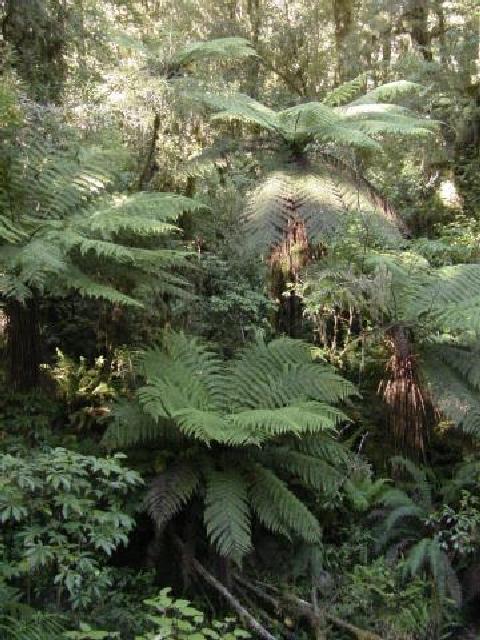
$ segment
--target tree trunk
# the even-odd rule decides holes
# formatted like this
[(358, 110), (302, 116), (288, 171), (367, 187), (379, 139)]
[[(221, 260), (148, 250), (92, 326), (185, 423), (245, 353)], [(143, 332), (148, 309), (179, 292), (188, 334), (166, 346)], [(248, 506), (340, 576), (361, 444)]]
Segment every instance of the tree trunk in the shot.
[(23, 304), (16, 300), (8, 301), (6, 311), (8, 319), (7, 330), (7, 372), (9, 388), (14, 391), (28, 391), (36, 387), (39, 381), (39, 372), (41, 359), (40, 342), (40, 330), (38, 301), (34, 298)]
[[(259, 41), (261, 21), (260, 12), (260, 0), (248, 0), (247, 9), (251, 27), (251, 33), (250, 37), (253, 47), (257, 50)], [(259, 91), (258, 77), (259, 75), (260, 63), (258, 59), (255, 58), (250, 61), (249, 80), (248, 79), (250, 95), (257, 100)]]
[(333, 0), (333, 12), (335, 27), (335, 40), (336, 60), (335, 83), (336, 85), (340, 84), (346, 80), (346, 71), (347, 67), (346, 54), (346, 38), (351, 30), (353, 22), (353, 4), (352, 0)]
[(424, 58), (427, 62), (431, 62), (433, 58), (431, 47), (431, 35), (428, 28), (428, 7), (427, 0), (411, 0), (409, 5), (408, 14), (410, 25), (410, 34), (412, 39), (418, 46)]

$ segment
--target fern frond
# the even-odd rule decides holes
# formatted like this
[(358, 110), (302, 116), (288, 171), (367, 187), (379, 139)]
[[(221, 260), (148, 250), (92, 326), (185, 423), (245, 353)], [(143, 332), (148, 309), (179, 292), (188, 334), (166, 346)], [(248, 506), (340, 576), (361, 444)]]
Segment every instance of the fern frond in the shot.
[(15, 243), (24, 237), (24, 232), (19, 228), (6, 216), (0, 214), (0, 237), (4, 242), (12, 244)]
[(63, 640), (65, 629), (61, 619), (57, 616), (47, 614), (42, 612), (38, 612), (22, 611), (20, 615), (16, 617), (8, 616), (0, 616), (0, 630), (2, 639), (7, 640)]
[(186, 408), (175, 411), (172, 415), (181, 432), (187, 436), (204, 442), (209, 444), (215, 442), (230, 444), (241, 444), (249, 441), (248, 434), (244, 432), (240, 432), (233, 427), (225, 417), (214, 411), (203, 410), (192, 408)]
[(422, 370), (425, 376), (436, 407), (451, 421), (456, 425), (461, 427), (465, 432), (474, 435), (480, 434), (480, 403), (477, 390), (470, 387), (468, 382), (458, 372), (441, 358), (442, 348), (432, 348), (425, 351), (422, 361)]
[(240, 474), (234, 471), (228, 472), (211, 472), (207, 477), (205, 501), (204, 522), (210, 539), (217, 549), (220, 555), (232, 558), (238, 562), (252, 549), (250, 515), (248, 501), (248, 486)]
[(368, 73), (364, 72), (351, 80), (343, 83), (329, 92), (322, 103), (330, 107), (336, 107), (351, 102), (356, 95), (365, 88), (368, 80)]
[(432, 488), (427, 476), (427, 472), (416, 464), (411, 460), (402, 456), (394, 456), (391, 460), (392, 467), (396, 470), (401, 469), (407, 472), (412, 479), (414, 488), (416, 493), (419, 493), (420, 503), (424, 509), (429, 510), (432, 508)]
[(329, 434), (317, 433), (313, 435), (303, 435), (301, 439), (296, 438), (290, 444), (293, 449), (302, 453), (313, 456), (324, 461), (335, 468), (345, 468), (352, 462), (352, 457), (346, 446), (332, 438)]
[(329, 495), (333, 495), (343, 481), (345, 476), (333, 466), (324, 460), (315, 456), (293, 451), (289, 448), (284, 448), (280, 447), (267, 451), (267, 458), (276, 467), (280, 470), (286, 470), (294, 477), (299, 479), (305, 487), (320, 490)]
[(275, 132), (282, 136), (284, 134), (276, 112), (255, 100), (244, 94), (235, 94), (231, 96), (224, 96), (212, 95), (202, 96), (202, 101), (212, 109), (217, 110), (216, 114), (211, 117), (212, 121), (226, 122), (230, 122), (234, 121), (250, 125), (256, 125), (268, 131)]
[(130, 447), (137, 444), (164, 440), (169, 441), (173, 440), (178, 442), (179, 437), (176, 431), (172, 430), (169, 423), (162, 423), (153, 419), (141, 409), (138, 403), (131, 400), (125, 400), (116, 402), (113, 408), (112, 415), (113, 421), (109, 424), (105, 433), (102, 439), (102, 446), (111, 449), (120, 449), (126, 447)]
[[(187, 336), (183, 333), (165, 332), (164, 337), (164, 348), (154, 348), (144, 352), (139, 359), (139, 365), (147, 381), (151, 383), (147, 395), (151, 393), (151, 399), (155, 404), (157, 396), (162, 409), (158, 408), (158, 415), (172, 415), (175, 411), (189, 407), (199, 409), (213, 409), (218, 405), (219, 387), (221, 383), (221, 375), (222, 366), (218, 356), (197, 338)], [(145, 394), (143, 400), (148, 400)], [(158, 392), (154, 391), (157, 386)]]
[(288, 488), (275, 474), (258, 464), (255, 468), (254, 477), (250, 491), (250, 498), (252, 507), (261, 523), (268, 529), (274, 533), (279, 533), (284, 535), (293, 534), (310, 543), (318, 542), (321, 537), (321, 530), (317, 519), (307, 508)]
[(153, 481), (145, 498), (145, 505), (147, 510), (154, 521), (159, 531), (176, 515), (180, 512), (192, 497), (196, 491), (200, 481), (200, 476), (193, 468), (185, 464), (181, 464), (169, 468), (161, 474)]
[(85, 227), (102, 238), (107, 239), (124, 232), (140, 236), (152, 236), (175, 232), (179, 229), (172, 223), (177, 220), (181, 214), (187, 211), (197, 212), (207, 208), (204, 204), (188, 197), (173, 193), (151, 192), (140, 192), (129, 196), (123, 195), (113, 196), (110, 202), (92, 212), (84, 222)]
[(63, 280), (65, 289), (75, 290), (83, 297), (98, 299), (104, 300), (113, 304), (118, 304), (124, 306), (143, 308), (143, 304), (139, 301), (123, 293), (111, 286), (97, 282), (81, 271), (72, 265), (65, 272)]
[(400, 506), (395, 509), (388, 515), (383, 524), (387, 537), (389, 535), (399, 522), (408, 518), (420, 519), (424, 517), (425, 513), (423, 509), (413, 503), (402, 506)]
[[(303, 401), (313, 400), (331, 405), (336, 403), (355, 393), (354, 386), (336, 374), (332, 368), (324, 363), (313, 362), (309, 347), (304, 343), (286, 338), (280, 338), (267, 344), (259, 343), (244, 349), (230, 365), (225, 380), (225, 391), (230, 407), (237, 413), (242, 410), (262, 408), (280, 408)], [(333, 422), (344, 417), (334, 410), (329, 414)], [(318, 407), (320, 414), (326, 408)]]
[(423, 88), (420, 84), (405, 80), (399, 80), (381, 85), (369, 91), (351, 103), (352, 105), (378, 103), (394, 101), (409, 95), (421, 92)]
[(411, 314), (417, 316), (426, 315), (436, 322), (439, 327), (446, 331), (467, 331), (480, 332), (480, 264), (461, 264), (452, 266), (442, 267), (431, 272), (430, 276), (422, 287), (417, 290), (415, 298), (411, 300), (410, 309)]
[(234, 61), (252, 57), (257, 57), (257, 54), (248, 40), (238, 37), (225, 37), (202, 42), (195, 42), (188, 45), (173, 58), (175, 62), (182, 65), (187, 65), (196, 62), (211, 59), (225, 61)]
[(39, 238), (34, 238), (29, 242), (22, 245), (12, 246), (4, 249), (2, 256), (6, 272), (14, 274), (16, 282), (30, 289), (34, 288), (41, 292), (45, 290), (52, 278), (60, 278), (65, 277), (70, 267), (63, 251), (59, 246), (49, 243), (47, 239)]
[(404, 570), (412, 576), (416, 575), (423, 567), (429, 570), (433, 578), (439, 595), (442, 600), (449, 594), (457, 606), (461, 605), (462, 596), (460, 584), (448, 557), (442, 549), (436, 539), (425, 538), (421, 540), (410, 550), (405, 563)]
[(272, 436), (288, 434), (298, 435), (308, 433), (335, 431), (336, 423), (348, 420), (343, 412), (330, 406), (317, 403), (305, 403), (297, 406), (291, 405), (274, 409), (258, 409), (246, 410), (232, 415), (231, 419), (234, 425), (246, 433), (250, 433), (252, 438), (256, 436), (262, 442), (262, 436), (266, 439)]
[(395, 221), (389, 209), (384, 207), (378, 198), (372, 197), (370, 190), (363, 184), (356, 182), (344, 173), (332, 172), (331, 167), (322, 167), (315, 173), (307, 174), (300, 172), (278, 172), (271, 175), (250, 194), (246, 217), (246, 229), (253, 247), (258, 250), (264, 250), (280, 244), (284, 238), (285, 231), (291, 221), (299, 221), (305, 225), (308, 241), (312, 244), (323, 242), (327, 244), (344, 232), (355, 216), (363, 216), (364, 220), (370, 218), (385, 219), (393, 234)]

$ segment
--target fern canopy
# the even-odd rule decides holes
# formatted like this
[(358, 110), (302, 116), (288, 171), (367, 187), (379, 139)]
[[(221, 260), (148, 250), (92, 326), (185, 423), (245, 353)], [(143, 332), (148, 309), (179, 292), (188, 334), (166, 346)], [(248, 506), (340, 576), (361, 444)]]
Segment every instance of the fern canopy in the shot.
[(151, 250), (151, 239), (155, 238), (161, 242), (168, 238), (174, 238), (178, 230), (175, 223), (184, 211), (201, 211), (203, 204), (186, 197), (169, 193), (136, 193), (129, 195), (116, 195), (115, 188), (126, 157), (122, 147), (103, 148), (78, 144), (73, 135), (59, 148), (55, 143), (45, 146), (36, 136), (33, 127), (22, 132), (21, 144), (14, 148), (7, 179), (0, 184), (0, 264), (2, 268), (0, 291), (6, 297), (23, 301), (35, 294), (52, 293), (58, 297), (74, 291), (85, 297), (102, 299), (115, 304), (142, 307), (142, 302), (136, 298), (136, 277), (155, 274), (157, 290), (179, 295), (185, 290), (186, 282), (172, 271), (186, 266), (186, 253), (161, 245)]
[(355, 227), (362, 229), (380, 242), (394, 245), (402, 241), (395, 217), (377, 200), (372, 197), (368, 187), (329, 168), (320, 166), (316, 172), (307, 173), (299, 170), (281, 171), (271, 174), (250, 195), (245, 219), (249, 240), (257, 250), (265, 250), (282, 242), (289, 222), (293, 220), (304, 224), (310, 244), (328, 244), (342, 236)]
[(361, 149), (379, 150), (381, 146), (377, 138), (383, 135), (407, 135), (420, 136), (429, 135), (437, 128), (437, 123), (418, 116), (405, 108), (388, 102), (418, 89), (418, 85), (404, 81), (390, 83), (369, 92), (365, 96), (344, 105), (346, 95), (357, 91), (363, 81), (357, 80), (349, 87), (339, 88), (322, 102), (309, 102), (278, 111), (273, 110), (244, 94), (222, 95), (201, 95), (202, 101), (215, 111), (213, 121), (235, 121), (249, 125), (253, 125), (274, 133), (289, 144), (305, 145), (311, 142), (332, 143), (344, 146)]
[[(137, 419), (130, 409), (131, 420), (116, 421), (106, 433), (106, 444), (131, 444), (147, 439), (167, 442), (169, 430), (178, 434), (183, 460), (182, 466), (169, 468), (153, 482), (146, 500), (146, 506), (159, 527), (163, 527), (196, 494), (204, 497), (204, 523), (208, 538), (220, 554), (239, 562), (252, 547), (251, 519), (254, 515), (270, 531), (310, 542), (319, 541), (320, 527), (317, 520), (289, 485), (290, 479), (297, 478), (305, 488), (335, 495), (345, 476), (339, 471), (347, 465), (348, 455), (335, 439), (336, 426), (348, 418), (336, 405), (355, 393), (354, 387), (336, 373), (330, 365), (314, 359), (309, 346), (301, 341), (283, 338), (267, 343), (261, 341), (245, 347), (230, 361), (221, 360), (209, 345), (182, 333), (165, 332), (163, 344), (140, 354), (137, 368), (146, 383), (137, 390), (136, 403), (144, 419)], [(311, 440), (308, 451), (295, 451), (299, 435), (307, 435)], [(189, 448), (196, 451), (194, 467), (188, 456)]]

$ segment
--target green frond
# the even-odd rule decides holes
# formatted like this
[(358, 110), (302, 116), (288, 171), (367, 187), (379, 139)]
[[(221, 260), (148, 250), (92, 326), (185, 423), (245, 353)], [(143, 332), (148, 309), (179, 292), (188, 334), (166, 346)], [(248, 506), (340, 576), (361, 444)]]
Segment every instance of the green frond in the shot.
[(404, 567), (404, 571), (410, 573), (411, 577), (417, 574), (427, 561), (430, 547), (432, 540), (427, 538), (423, 538), (416, 544), (412, 548), (409, 552), (406, 563)]
[(15, 224), (4, 215), (0, 215), (0, 239), (7, 243), (13, 244), (20, 240), (24, 235), (21, 229), (17, 228)]
[(336, 107), (351, 102), (355, 96), (365, 88), (368, 80), (368, 73), (364, 72), (353, 79), (343, 83), (329, 92), (322, 102), (329, 107)]
[(295, 438), (290, 444), (292, 449), (325, 461), (328, 464), (336, 468), (346, 468), (352, 461), (352, 457), (346, 446), (334, 439), (327, 433), (317, 433), (313, 435), (303, 435), (302, 438)]
[(284, 135), (276, 112), (246, 95), (240, 93), (229, 96), (207, 95), (202, 97), (202, 101), (209, 107), (218, 112), (210, 118), (213, 122), (218, 121), (229, 122), (234, 121), (250, 125), (256, 125), (266, 130), (278, 133), (280, 135)]
[(145, 505), (148, 512), (156, 524), (157, 529), (161, 530), (167, 525), (169, 521), (181, 511), (192, 497), (196, 491), (200, 481), (200, 476), (193, 468), (185, 464), (181, 464), (169, 468), (161, 474), (153, 481), (145, 498)]
[(22, 611), (18, 617), (6, 616), (0, 617), (0, 634), (3, 640), (63, 640), (64, 636), (64, 625), (59, 617), (41, 612), (28, 613), (27, 615)]
[(462, 331), (480, 333), (480, 264), (461, 264), (460, 265), (448, 266), (433, 270), (422, 287), (417, 290), (415, 297), (411, 300), (410, 309), (411, 314), (417, 316), (428, 315), (443, 331)]
[(394, 101), (413, 94), (421, 92), (423, 90), (423, 86), (417, 83), (405, 80), (399, 80), (381, 85), (369, 91), (351, 103), (352, 105), (388, 102)]
[[(331, 405), (336, 403), (355, 393), (354, 387), (347, 381), (336, 374), (332, 368), (324, 363), (314, 362), (308, 345), (299, 341), (286, 338), (280, 338), (267, 344), (259, 343), (250, 346), (241, 351), (239, 355), (229, 366), (225, 381), (226, 396), (230, 407), (235, 412), (251, 409), (266, 408), (274, 409), (306, 401), (314, 401)], [(334, 410), (330, 412), (330, 419), (335, 422), (344, 417)], [(317, 408), (321, 416), (326, 408), (321, 406)], [(310, 405), (308, 409), (312, 410), (315, 405)]]
[(29, 289), (35, 288), (39, 291), (44, 291), (51, 279), (60, 279), (66, 275), (69, 269), (69, 264), (61, 247), (50, 243), (47, 239), (34, 237), (30, 242), (22, 245), (15, 245), (5, 248), (1, 255), (0, 259), (4, 264), (7, 272), (15, 276), (15, 282)]
[(402, 470), (408, 473), (408, 474), (413, 481), (413, 486), (416, 493), (419, 493), (419, 501), (423, 508), (430, 509), (432, 505), (432, 488), (427, 476), (427, 471), (416, 464), (411, 460), (402, 456), (394, 456), (391, 460), (392, 467), (396, 470)]
[(476, 391), (480, 391), (480, 354), (478, 350), (478, 346), (475, 342), (474, 345), (464, 344), (442, 344), (430, 347), (444, 363), (454, 370)]
[(260, 441), (276, 435), (292, 434), (298, 436), (305, 433), (311, 433), (327, 431), (334, 432), (338, 422), (348, 420), (343, 412), (330, 406), (317, 403), (304, 403), (297, 406), (292, 405), (271, 409), (252, 409), (233, 414), (231, 420), (236, 427), (245, 432), (250, 432), (252, 438), (256, 436)]
[(103, 206), (93, 211), (84, 222), (85, 227), (91, 232), (97, 234), (104, 239), (110, 239), (114, 236), (126, 232), (139, 236), (153, 236), (176, 232), (178, 228), (172, 223), (177, 220), (181, 214), (187, 211), (198, 211), (206, 209), (205, 205), (193, 199), (178, 194), (163, 192), (140, 192), (132, 195), (120, 195), (114, 196)]
[(87, 275), (71, 265), (65, 273), (64, 278), (64, 286), (66, 290), (70, 289), (76, 290), (82, 297), (104, 300), (113, 304), (132, 307), (143, 308), (143, 304), (139, 301), (121, 292), (112, 286), (100, 283), (94, 280)]
[(267, 250), (283, 241), (289, 222), (293, 220), (301, 222), (305, 225), (308, 241), (313, 244), (318, 242), (329, 243), (345, 233), (347, 228), (356, 220), (367, 225), (369, 220), (377, 220), (377, 226), (382, 225), (388, 227), (390, 235), (400, 236), (391, 213), (369, 191), (366, 185), (349, 178), (341, 172), (336, 172), (329, 167), (320, 167), (316, 173), (288, 172), (277, 172), (271, 175), (250, 194), (245, 223), (250, 243), (257, 250)]
[(174, 62), (182, 65), (186, 65), (200, 61), (207, 60), (219, 60), (223, 62), (227, 61), (231, 62), (251, 57), (255, 57), (258, 55), (248, 40), (238, 37), (228, 37), (215, 39), (203, 42), (195, 42), (188, 45), (174, 57)]
[(461, 587), (447, 555), (441, 548), (438, 541), (435, 539), (424, 538), (414, 545), (408, 554), (404, 567), (404, 571), (412, 576), (418, 574), (421, 569), (426, 569), (431, 573), (438, 593), (442, 600), (450, 596), (457, 606), (461, 605), (462, 596)]
[(400, 506), (391, 511), (383, 523), (384, 530), (387, 536), (390, 534), (400, 521), (407, 519), (422, 519), (425, 515), (424, 509), (412, 503), (408, 505)]
[(320, 490), (329, 495), (333, 495), (344, 480), (344, 475), (333, 466), (321, 458), (311, 455), (294, 451), (290, 448), (286, 447), (281, 447), (277, 448), (273, 448), (267, 452), (267, 458), (274, 466), (280, 470), (288, 471), (291, 475), (299, 480), (305, 487), (313, 489)]
[(227, 419), (215, 411), (211, 411), (192, 408), (185, 408), (174, 411), (172, 415), (181, 432), (187, 436), (201, 441), (208, 444), (216, 442), (227, 444), (240, 444), (249, 442), (248, 434), (234, 429)]
[(317, 519), (299, 499), (289, 490), (285, 483), (272, 472), (259, 465), (255, 467), (254, 477), (250, 491), (250, 498), (252, 507), (261, 523), (272, 532), (287, 535), (295, 535), (310, 543), (318, 542), (321, 537), (321, 530)]
[(139, 366), (149, 385), (139, 392), (142, 403), (147, 403), (149, 407), (143, 406), (154, 418), (172, 414), (179, 410), (188, 408), (204, 410), (213, 409), (218, 405), (218, 399), (222, 365), (217, 355), (198, 339), (181, 333), (164, 332), (163, 348), (158, 347), (146, 351), (139, 357)]
[(391, 488), (380, 496), (378, 502), (387, 508), (393, 509), (407, 507), (414, 505), (410, 496), (402, 490), (395, 488)]
[(445, 361), (442, 356), (444, 350), (441, 346), (428, 349), (424, 352), (421, 364), (423, 373), (428, 383), (430, 392), (437, 409), (456, 425), (461, 427), (467, 433), (478, 436), (480, 432), (480, 402), (477, 389), (471, 386), (466, 378), (461, 376), (461, 372), (448, 362), (448, 355)]
[(248, 486), (240, 474), (234, 471), (228, 472), (213, 472), (207, 475), (205, 502), (204, 521), (209, 538), (216, 548), (220, 555), (234, 559), (238, 562), (252, 549), (250, 515), (248, 500)]
[(331, 131), (340, 121), (334, 110), (324, 104), (316, 102), (309, 102), (291, 107), (279, 112), (276, 116), (279, 124), (288, 138), (294, 140), (305, 138), (311, 138), (314, 134), (322, 135), (322, 132), (326, 130)]
[(284, 110), (275, 115), (285, 138), (293, 142), (306, 142), (315, 140), (366, 149), (380, 150), (381, 146), (357, 126), (355, 122), (344, 118), (342, 112), (338, 111), (318, 102), (310, 102), (301, 104)]
[(111, 449), (120, 449), (142, 443), (165, 440), (179, 440), (178, 435), (175, 431), (171, 429), (169, 423), (160, 423), (144, 412), (136, 401), (128, 400), (124, 400), (116, 402), (113, 408), (112, 415), (113, 420), (109, 424), (105, 433), (102, 439), (102, 446)]

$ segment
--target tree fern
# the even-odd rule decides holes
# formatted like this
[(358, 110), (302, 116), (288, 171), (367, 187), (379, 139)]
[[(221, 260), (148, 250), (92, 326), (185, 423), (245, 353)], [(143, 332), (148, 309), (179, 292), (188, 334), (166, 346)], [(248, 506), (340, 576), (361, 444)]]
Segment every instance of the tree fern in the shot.
[(404, 570), (412, 576), (416, 575), (423, 569), (429, 571), (433, 578), (440, 600), (444, 600), (447, 597), (451, 597), (457, 606), (461, 606), (462, 596), (461, 587), (455, 572), (447, 555), (441, 548), (439, 542), (435, 539), (424, 538), (411, 548), (406, 558)]
[[(131, 409), (126, 415), (132, 419), (117, 419), (108, 431), (105, 439), (108, 446), (127, 444), (146, 439), (163, 443), (182, 452), (181, 478), (175, 486), (177, 467), (168, 468), (154, 483), (147, 497), (147, 507), (156, 522), (162, 524), (175, 515), (195, 491), (205, 494), (204, 519), (209, 540), (219, 553), (240, 562), (242, 557), (250, 548), (250, 518), (254, 515), (263, 525), (279, 534), (299, 537), (310, 543), (319, 539), (319, 523), (288, 485), (290, 479), (306, 487), (330, 495), (340, 487), (342, 474), (348, 473), (348, 454), (335, 439), (336, 426), (348, 418), (335, 405), (356, 392), (351, 384), (336, 374), (330, 365), (313, 359), (310, 347), (303, 342), (284, 338), (267, 343), (260, 341), (243, 348), (231, 361), (222, 361), (209, 345), (180, 333), (165, 331), (161, 345), (146, 351), (137, 358), (137, 371), (145, 383), (137, 389), (136, 400), (145, 417), (137, 419)], [(302, 450), (302, 434), (307, 434), (308, 451)], [(168, 430), (177, 435), (178, 440), (168, 439)], [(117, 414), (121, 417), (125, 410), (121, 407)], [(190, 450), (196, 455), (190, 459)]]
[[(151, 251), (148, 239), (173, 237), (178, 230), (175, 223), (184, 211), (199, 211), (203, 206), (194, 200), (176, 194), (154, 193), (115, 194), (129, 155), (120, 143), (114, 141), (102, 147), (80, 142), (77, 133), (52, 113), (48, 119), (26, 103), (23, 107), (25, 123), (12, 131), (4, 167), (2, 154), (0, 161), (4, 175), (0, 183), (0, 226), (3, 243), (0, 253), (5, 285), (3, 291), (5, 296), (24, 300), (29, 290), (39, 292), (51, 291), (60, 296), (74, 289), (83, 295), (102, 298), (118, 304), (135, 304), (126, 290), (115, 294), (113, 290), (124, 277), (120, 267), (128, 265), (132, 292), (135, 288), (133, 269), (145, 273), (156, 271), (157, 282), (165, 281), (165, 290), (178, 293), (182, 287), (181, 279), (170, 274), (171, 267), (185, 267), (185, 254), (163, 246)], [(115, 270), (106, 268), (107, 263), (116, 263), (117, 283), (114, 276)]]
[(374, 223), (377, 235), (388, 235), (396, 239), (397, 245), (401, 237), (396, 228), (395, 222), (381, 204), (373, 199), (367, 187), (329, 169), (320, 167), (315, 173), (307, 173), (300, 171), (279, 172), (271, 175), (250, 194), (246, 217), (246, 228), (253, 246), (257, 249), (265, 250), (274, 245), (278, 245), (284, 238), (290, 219), (300, 221), (305, 225), (310, 244), (320, 243), (328, 244), (345, 233), (355, 219), (363, 224)]

